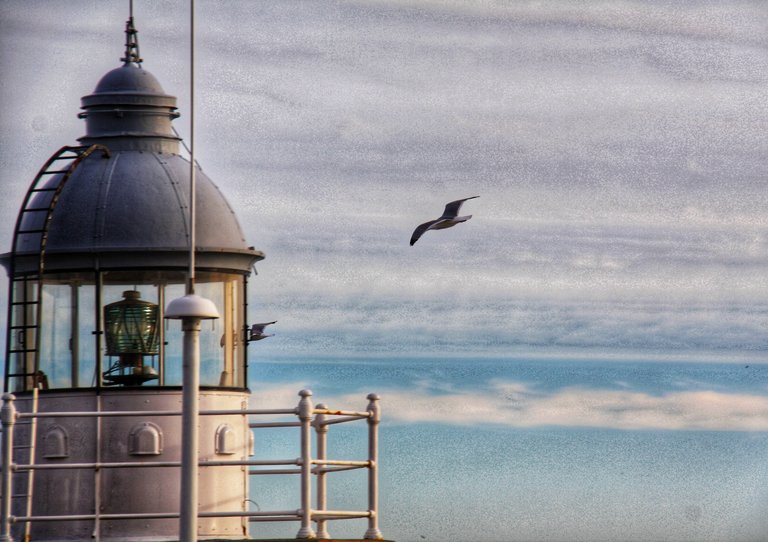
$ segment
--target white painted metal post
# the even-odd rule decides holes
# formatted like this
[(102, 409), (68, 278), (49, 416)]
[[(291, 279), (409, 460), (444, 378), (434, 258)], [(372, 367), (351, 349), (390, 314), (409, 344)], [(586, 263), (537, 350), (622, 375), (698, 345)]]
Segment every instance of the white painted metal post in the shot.
[(198, 393), (199, 385), (199, 334), (201, 327), (201, 320), (197, 318), (184, 318), (182, 322), (183, 338), (183, 379), (182, 402), (182, 435), (180, 537), (181, 542), (193, 542), (197, 541), (198, 499), (198, 477), (199, 433), (198, 429), (199, 417)]
[(311, 490), (312, 461), (311, 454), (311, 427), (313, 406), (310, 398), (313, 393), (309, 390), (302, 390), (298, 393), (301, 397), (298, 408), (301, 427), (301, 497), (302, 513), (301, 527), (296, 536), (297, 539), (315, 539), (316, 535), (311, 526), (312, 517), (311, 502), (312, 501)]
[[(317, 436), (317, 459), (323, 461), (327, 459), (327, 435), (329, 428), (325, 423), (326, 415), (321, 413), (315, 417), (315, 428)], [(326, 484), (327, 482), (325, 469), (327, 465), (319, 464), (317, 478), (317, 510), (322, 514), (327, 508), (327, 493)], [(330, 535), (327, 529), (327, 520), (322, 519), (317, 521), (317, 536), (321, 539), (329, 539)], [(318, 404), (317, 409), (328, 409), (327, 405), (323, 404)]]
[[(100, 535), (101, 531), (101, 520), (100, 516), (102, 509), (102, 469), (94, 469), (94, 510), (95, 514), (94, 523), (94, 528), (91, 537), (94, 541), (99, 542), (101, 539)], [(96, 463), (101, 463), (102, 459), (102, 451), (101, 446), (103, 430), (103, 419), (100, 414), (95, 418), (96, 428), (95, 442), (97, 443), (95, 453)], [(96, 397), (96, 412), (100, 413), (102, 409), (103, 396), (99, 393)], [(31, 515), (31, 511), (28, 515)]]
[(368, 474), (369, 482), (369, 509), (370, 515), (368, 528), (364, 536), (365, 539), (374, 540), (382, 540), (383, 536), (378, 526), (378, 427), (380, 420), (381, 413), (379, 404), (380, 396), (374, 393), (370, 393), (366, 398), (370, 400), (366, 410), (371, 414), (368, 419), (369, 431), (369, 459), (370, 465)]
[(7, 393), (2, 396), (3, 402), (2, 410), (0, 408), (0, 420), (2, 424), (2, 462), (1, 485), (2, 497), (0, 506), (2, 515), (0, 519), (0, 541), (5, 542), (13, 542), (10, 531), (11, 521), (12, 478), (13, 446), (13, 434), (16, 417), (16, 411), (14, 403), (15, 397), (14, 395)]
[(209, 300), (193, 294), (188, 294), (172, 301), (166, 309), (165, 318), (182, 320), (183, 343), (182, 436), (181, 479), (181, 501), (179, 526), (181, 542), (197, 542), (199, 435), (198, 427), (199, 417), (199, 407), (198, 403), (200, 354), (199, 349), (199, 336), (202, 319), (214, 319), (219, 317), (215, 305)]
[[(34, 486), (35, 470), (28, 471), (27, 483), (26, 510), (26, 516), (32, 517), (33, 508)], [(30, 438), (29, 465), (35, 465), (35, 460), (37, 433), (37, 416), (31, 419), (30, 428)], [(36, 386), (33, 390), (32, 401), (32, 412), (38, 414), (39, 398), (39, 390)], [(24, 529), (24, 536), (23, 540), (26, 542), (31, 540), (30, 533), (31, 535), (32, 522), (26, 522)]]

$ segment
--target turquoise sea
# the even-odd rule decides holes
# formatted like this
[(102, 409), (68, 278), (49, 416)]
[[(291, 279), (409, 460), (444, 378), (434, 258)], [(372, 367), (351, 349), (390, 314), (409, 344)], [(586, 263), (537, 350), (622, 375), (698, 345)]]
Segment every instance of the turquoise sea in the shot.
[[(768, 431), (762, 418), (768, 394), (768, 364), (623, 361), (473, 359), (251, 360), (250, 379), (257, 406), (272, 400), (274, 390), (311, 389), (317, 402), (326, 402), (332, 408), (356, 395), (363, 410), (368, 391), (381, 393), (383, 417), (381, 428), (381, 529), (386, 538), (404, 542), (427, 540), (479, 541), (768, 541)], [(253, 504), (263, 510), (295, 508), (298, 501), (298, 478), (261, 476), (252, 487)], [(365, 474), (336, 472), (329, 480), (330, 508), (360, 509), (365, 503)], [(332, 426), (329, 442), (330, 457), (354, 459), (365, 458), (365, 427)], [(282, 429), (257, 434), (257, 458), (294, 457), (297, 453), (297, 436)], [(361, 519), (330, 523), (332, 537), (360, 537), (367, 527)], [(298, 524), (254, 525), (252, 535), (294, 537)]]

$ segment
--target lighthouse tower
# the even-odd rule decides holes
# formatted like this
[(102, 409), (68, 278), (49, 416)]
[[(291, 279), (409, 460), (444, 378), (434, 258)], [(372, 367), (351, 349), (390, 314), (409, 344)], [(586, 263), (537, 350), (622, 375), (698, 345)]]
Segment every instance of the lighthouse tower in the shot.
[[(1, 257), (9, 277), (7, 337), (4, 389), (20, 412), (52, 413), (16, 428), (14, 455), (38, 467), (15, 475), (10, 515), (17, 518), (34, 515), (49, 520), (13, 524), (13, 540), (178, 540), (181, 439), (181, 418), (163, 414), (181, 409), (183, 337), (178, 322), (164, 318), (168, 302), (184, 295), (189, 261), (189, 162), (180, 155), (180, 140), (171, 126), (177, 115), (176, 98), (165, 93), (157, 79), (143, 68), (132, 18), (126, 26), (126, 47), (122, 65), (104, 75), (81, 105), (86, 128), (77, 145), (61, 148), (44, 164), (28, 190), (17, 219), (11, 251)], [(264, 254), (248, 246), (234, 213), (216, 186), (202, 171), (196, 170), (195, 293), (214, 302), (220, 318), (204, 321), (200, 334), (200, 411), (227, 413), (199, 417), (200, 462), (247, 458), (251, 444), (247, 417), (231, 413), (247, 409), (247, 282), (253, 266)], [(198, 521), (198, 536), (211, 539), (243, 539), (247, 521), (241, 517), (218, 517), (215, 512), (246, 509), (248, 496), (247, 472), (242, 466), (222, 465), (199, 470), (199, 511), (209, 513)], [(121, 414), (102, 418), (94, 414), (105, 411)]]

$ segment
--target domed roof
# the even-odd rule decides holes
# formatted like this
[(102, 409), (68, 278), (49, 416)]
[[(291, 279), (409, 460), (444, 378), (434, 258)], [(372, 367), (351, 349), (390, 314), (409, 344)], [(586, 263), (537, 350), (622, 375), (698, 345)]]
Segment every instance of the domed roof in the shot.
[[(189, 162), (179, 155), (133, 151), (122, 151), (105, 158), (98, 152), (91, 155), (76, 168), (61, 192), (50, 221), (46, 246), (46, 268), (50, 270), (59, 267), (53, 263), (60, 259), (69, 268), (74, 255), (107, 255), (120, 267), (156, 265), (170, 266), (185, 265), (189, 244)], [(255, 260), (263, 258), (263, 254), (247, 246), (242, 230), (233, 211), (223, 195), (210, 179), (198, 169), (196, 173), (196, 245), (202, 266), (207, 260), (213, 267), (248, 270)], [(38, 246), (16, 247), (19, 252), (40, 250)]]
[(128, 92), (133, 94), (166, 95), (158, 80), (150, 73), (135, 63), (127, 63), (122, 66), (114, 69), (104, 75), (98, 83), (92, 94), (113, 93), (119, 93)]
[(165, 93), (157, 78), (137, 64), (133, 63), (127, 63), (122, 66), (111, 70), (100, 79), (93, 93), (82, 98), (82, 107), (86, 112), (80, 116), (88, 117), (87, 111), (94, 106), (107, 106), (138, 105), (146, 107), (169, 108), (176, 109), (176, 98)]
[(85, 145), (97, 143), (103, 144), (114, 150), (141, 150), (173, 153), (178, 151), (178, 137), (173, 130), (171, 121), (180, 115), (176, 112), (176, 98), (165, 93), (157, 79), (137, 64), (131, 62), (112, 70), (102, 77), (92, 94), (85, 96), (81, 99), (83, 112), (78, 116), (86, 120), (86, 135), (78, 139)]

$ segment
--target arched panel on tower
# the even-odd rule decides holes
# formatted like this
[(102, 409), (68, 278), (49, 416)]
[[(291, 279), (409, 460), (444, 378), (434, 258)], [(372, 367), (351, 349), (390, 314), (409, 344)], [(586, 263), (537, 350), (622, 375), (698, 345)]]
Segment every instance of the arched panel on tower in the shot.
[(68, 435), (65, 429), (58, 425), (52, 425), (46, 432), (44, 438), (43, 457), (47, 459), (59, 459), (69, 457), (69, 440)]
[(236, 453), (236, 442), (237, 440), (235, 432), (229, 424), (222, 424), (217, 429), (215, 437), (215, 450), (217, 454), (224, 455), (231, 455)]
[(163, 451), (163, 434), (161, 428), (150, 422), (143, 422), (134, 426), (129, 434), (129, 444), (128, 449), (130, 455), (160, 455)]

